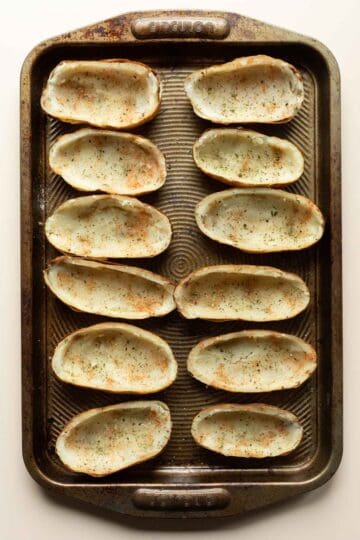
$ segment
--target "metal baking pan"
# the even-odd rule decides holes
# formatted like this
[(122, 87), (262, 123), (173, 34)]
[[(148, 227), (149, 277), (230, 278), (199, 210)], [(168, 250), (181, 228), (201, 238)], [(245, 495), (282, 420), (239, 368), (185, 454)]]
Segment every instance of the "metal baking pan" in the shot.
[[(246, 512), (315, 488), (327, 481), (339, 466), (342, 449), (342, 328), (340, 144), (340, 97), (338, 68), (332, 54), (321, 44), (309, 38), (234, 14), (218, 12), (185, 12), (170, 11), (126, 14), (46, 41), (35, 48), (24, 62), (21, 81), (22, 279), (23, 454), (29, 473), (42, 485), (58, 495), (70, 497), (123, 514), (154, 517), (189, 517), (226, 516)], [(299, 274), (310, 287), (312, 301), (306, 312), (291, 320), (264, 325), (236, 322), (219, 324), (201, 321), (185, 321), (175, 312), (162, 319), (139, 322), (140, 326), (155, 331), (171, 344), (179, 364), (179, 375), (174, 385), (156, 396), (170, 405), (174, 425), (170, 443), (162, 455), (146, 463), (102, 479), (95, 479), (66, 471), (54, 453), (54, 441), (65, 423), (75, 414), (86, 409), (130, 399), (65, 385), (55, 379), (50, 368), (50, 358), (58, 341), (76, 329), (105, 320), (101, 317), (73, 312), (46, 290), (41, 273), (56, 252), (45, 240), (43, 225), (47, 215), (64, 200), (78, 194), (48, 168), (47, 151), (57, 136), (75, 128), (45, 116), (40, 108), (40, 94), (51, 69), (62, 59), (98, 59), (102, 58), (126, 58), (143, 61), (159, 71), (163, 85), (162, 111), (155, 119), (136, 131), (152, 139), (167, 156), (168, 180), (160, 192), (142, 198), (167, 213), (173, 225), (174, 235), (170, 249), (150, 262), (139, 260), (134, 263), (168, 276), (176, 281), (198, 267), (215, 263), (244, 263), (273, 265)], [(286, 137), (297, 144), (305, 154), (305, 171), (301, 179), (287, 189), (311, 197), (320, 207), (326, 216), (326, 233), (318, 245), (299, 253), (250, 255), (219, 245), (204, 237), (197, 228), (194, 219), (194, 206), (201, 197), (225, 187), (199, 173), (192, 159), (192, 143), (210, 124), (195, 116), (183, 90), (183, 80), (192, 70), (258, 52), (285, 59), (300, 69), (304, 79), (306, 97), (300, 112), (289, 124), (259, 127), (264, 132)], [(202, 338), (241, 329), (259, 327), (292, 333), (306, 339), (318, 350), (319, 364), (316, 374), (300, 388), (260, 395), (235, 395), (206, 387), (186, 374), (185, 363), (190, 348)], [(260, 401), (286, 408), (298, 415), (304, 427), (305, 435), (299, 448), (288, 456), (262, 460), (225, 458), (195, 446), (190, 433), (191, 420), (202, 407), (220, 402), (249, 402)]]

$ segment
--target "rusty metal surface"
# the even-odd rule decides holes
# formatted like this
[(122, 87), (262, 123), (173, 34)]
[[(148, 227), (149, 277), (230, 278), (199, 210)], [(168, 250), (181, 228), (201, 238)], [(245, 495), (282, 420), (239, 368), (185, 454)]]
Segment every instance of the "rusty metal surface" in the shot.
[[(324, 483), (335, 471), (341, 459), (342, 439), (342, 402), (340, 133), (339, 76), (335, 60), (326, 48), (310, 39), (233, 14), (217, 12), (148, 12), (127, 14), (50, 40), (36, 47), (25, 61), (21, 81), (22, 194), (23, 451), (26, 465), (36, 480), (54, 492), (121, 513), (143, 516), (225, 516), (248, 511), (314, 488)], [(267, 264), (298, 273), (310, 287), (312, 301), (306, 312), (292, 320), (261, 325), (237, 322), (219, 324), (201, 321), (185, 321), (175, 312), (164, 318), (140, 322), (139, 326), (156, 332), (170, 343), (179, 364), (179, 374), (174, 386), (156, 395), (170, 406), (174, 425), (171, 441), (163, 454), (151, 461), (103, 479), (93, 479), (66, 471), (54, 453), (56, 438), (65, 423), (75, 414), (86, 409), (126, 400), (127, 396), (109, 396), (101, 392), (75, 388), (57, 381), (51, 373), (50, 358), (58, 341), (75, 330), (106, 318), (71, 311), (46, 290), (41, 271), (57, 252), (45, 242), (43, 224), (46, 218), (63, 200), (79, 194), (49, 169), (47, 161), (48, 149), (58, 135), (79, 128), (47, 117), (41, 112), (39, 101), (42, 88), (52, 68), (62, 59), (92, 59), (118, 57), (141, 60), (159, 71), (163, 85), (161, 113), (152, 121), (135, 130), (155, 142), (166, 155), (168, 170), (167, 182), (159, 192), (140, 198), (165, 212), (171, 220), (174, 232), (172, 244), (166, 252), (151, 261), (138, 260), (130, 263), (152, 269), (177, 281), (199, 266), (223, 263)], [(301, 70), (305, 86), (305, 101), (299, 114), (288, 124), (276, 126), (257, 126), (258, 131), (285, 137), (298, 145), (305, 154), (305, 171), (300, 180), (286, 189), (308, 196), (320, 206), (327, 220), (326, 233), (318, 246), (296, 253), (251, 255), (219, 245), (204, 237), (197, 228), (194, 217), (194, 206), (203, 196), (225, 187), (203, 175), (194, 164), (191, 152), (193, 141), (211, 124), (195, 116), (183, 90), (183, 79), (195, 69), (226, 61), (238, 56), (258, 53), (268, 54), (288, 60)], [(292, 333), (309, 341), (318, 351), (319, 367), (315, 375), (300, 388), (260, 395), (235, 395), (206, 387), (186, 374), (186, 360), (189, 349), (202, 338), (245, 328), (266, 328)], [(286, 408), (298, 415), (304, 427), (304, 439), (296, 451), (287, 456), (262, 460), (245, 460), (221, 457), (195, 445), (190, 434), (191, 420), (203, 406), (223, 402), (249, 402), (260, 401)]]

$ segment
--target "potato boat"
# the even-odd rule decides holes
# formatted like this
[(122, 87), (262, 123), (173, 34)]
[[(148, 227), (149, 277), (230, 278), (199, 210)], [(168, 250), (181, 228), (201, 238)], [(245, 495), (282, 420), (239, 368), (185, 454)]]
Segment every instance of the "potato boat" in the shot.
[(88, 128), (84, 128), (74, 132), (60, 136), (51, 147), (49, 153), (49, 164), (52, 170), (61, 176), (71, 186), (81, 191), (101, 191), (112, 194), (137, 196), (158, 190), (164, 183), (166, 178), (166, 165), (164, 156), (157, 146), (147, 139), (135, 134)]
[(295, 67), (285, 61), (264, 55), (257, 55), (238, 58), (230, 62), (220, 65), (216, 65), (193, 72), (185, 81), (185, 90), (190, 100), (195, 113), (200, 117), (221, 124), (246, 123), (281, 123), (290, 121), (298, 112), (304, 99), (304, 89), (301, 75)]
[(303, 433), (303, 429), (296, 416), (288, 411), (264, 404), (239, 405), (235, 404), (221, 404), (205, 408), (197, 414), (193, 420), (191, 432), (194, 439), (200, 446), (226, 456), (246, 458), (264, 458), (285, 455), (291, 452), (300, 444)]
[(193, 146), (193, 155), (195, 163), (205, 174), (226, 184), (243, 187), (282, 186), (293, 183), (302, 175), (304, 168), (304, 159), (300, 150), (293, 144), (287, 140), (272, 136), (268, 136), (251, 130), (240, 128), (219, 128), (206, 130)]
[(86, 123), (94, 126), (121, 129), (133, 128), (151, 120), (158, 112), (160, 105), (160, 84), (158, 74), (148, 66), (139, 62), (121, 59), (99, 60), (94, 61), (82, 60), (75, 61), (69, 60), (60, 62), (51, 72), (41, 97), (41, 107), (48, 114), (62, 121), (72, 123)]
[(267, 392), (298, 387), (308, 379), (316, 368), (316, 352), (309, 344), (296, 336), (265, 330), (246, 330), (206, 339), (200, 342), (191, 350), (187, 362), (187, 368), (193, 377), (207, 385), (227, 391), (248, 393)]
[(89, 475), (95, 477), (102, 477), (116, 472), (150, 459), (162, 452), (169, 440), (172, 426), (170, 412), (166, 404), (159, 401), (132, 401), (86, 411), (74, 417), (63, 429), (56, 442), (56, 452), (63, 464), (72, 471)]
[(45, 231), (47, 239), (54, 247), (63, 252), (84, 257), (101, 258), (128, 258), (153, 257), (164, 251), (170, 244), (172, 232), (170, 223), (167, 217), (150, 205), (145, 204), (134, 198), (116, 195), (91, 195), (68, 200), (59, 206), (50, 217), (46, 220)]
[(74, 310), (116, 318), (141, 319), (166, 315), (174, 309), (175, 305), (173, 296), (174, 286), (168, 279), (144, 269), (125, 265), (108, 264), (66, 256), (61, 256), (51, 261), (44, 273), (45, 283), (56, 297)]
[(198, 226), (205, 235), (217, 242), (235, 247), (243, 251), (255, 253), (263, 253), (299, 250), (309, 247), (319, 241), (323, 234), (325, 225), (323, 215), (317, 206), (310, 200), (298, 194), (292, 194), (282, 190), (265, 188), (243, 188), (241, 189), (230, 189), (209, 195), (199, 202), (195, 211), (195, 215)]
[(59, 343), (55, 350), (52, 360), (52, 368), (56, 375), (61, 381), (75, 385), (115, 393), (122, 393), (145, 394), (161, 391), (171, 385), (177, 377), (177, 364), (171, 349), (167, 343), (156, 334), (128, 324), (111, 322), (98, 324), (72, 333)]
[(303, 311), (308, 305), (310, 298), (309, 290), (301, 278), (295, 274), (285, 272), (273, 267), (249, 265), (215, 265), (196, 270), (190, 274), (179, 283), (175, 290), (175, 300), (179, 311), (187, 319), (203, 319), (217, 321), (239, 320), (263, 322), (268, 321), (284, 320), (295, 316)]

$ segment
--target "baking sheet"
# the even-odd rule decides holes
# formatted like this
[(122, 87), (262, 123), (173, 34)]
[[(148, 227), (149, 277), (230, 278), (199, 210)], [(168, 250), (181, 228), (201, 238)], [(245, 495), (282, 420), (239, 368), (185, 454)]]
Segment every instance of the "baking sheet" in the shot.
[[(323, 474), (330, 457), (341, 452), (341, 436), (334, 439), (333, 422), (337, 420), (336, 429), (341, 432), (341, 392), (334, 393), (340, 358), (335, 358), (334, 344), (341, 348), (341, 289), (339, 303), (339, 273), (340, 251), (334, 244), (340, 231), (338, 151), (331, 144), (334, 114), (330, 97), (331, 78), (319, 53), (304, 44), (260, 42), (177, 41), (114, 43), (94, 43), (89, 36), (80, 47), (64, 41), (52, 48), (47, 47), (33, 70), (27, 111), (29, 131), (23, 133), (23, 200), (32, 214), (23, 213), (23, 241), (32, 245), (23, 247), (23, 321), (25, 326), (24, 351), (24, 428), (25, 454), (30, 451), (26, 443), (32, 441), (32, 453), (25, 455), (25, 461), (31, 462), (34, 476), (42, 475), (49, 479), (44, 484), (60, 483), (64, 489), (88, 486), (106, 486), (120, 491), (124, 485), (136, 488), (156, 485), (167, 486), (238, 485), (238, 491), (248, 483), (269, 487), (278, 483), (291, 484), (294, 492), (304, 490), (303, 483), (314, 477), (314, 470)], [(107, 320), (103, 317), (73, 312), (50, 293), (43, 283), (42, 272), (46, 265), (58, 253), (45, 240), (43, 225), (47, 217), (63, 200), (80, 195), (49, 169), (47, 158), (49, 147), (59, 135), (80, 128), (46, 117), (39, 108), (39, 96), (49, 73), (60, 59), (88, 59), (117, 57), (140, 60), (159, 71), (163, 86), (161, 112), (153, 121), (133, 131), (150, 138), (166, 155), (168, 174), (166, 183), (159, 192), (141, 198), (167, 214), (173, 226), (173, 239), (168, 251), (152, 260), (135, 260), (125, 263), (147, 268), (178, 281), (196, 268), (206, 265), (228, 263), (269, 265), (299, 274), (309, 286), (312, 301), (305, 312), (291, 320), (273, 323), (263, 323), (186, 321), (176, 312), (163, 318), (134, 323), (158, 334), (171, 345), (179, 365), (178, 378), (170, 388), (146, 399), (159, 398), (170, 406), (173, 422), (171, 441), (162, 455), (148, 462), (102, 479), (94, 479), (66, 471), (54, 452), (55, 441), (65, 423), (74, 415), (84, 410), (134, 398), (72, 387), (56, 380), (50, 370), (51, 357), (58, 341), (76, 329)], [(298, 115), (288, 124), (273, 126), (251, 126), (261, 132), (286, 138), (298, 145), (305, 155), (305, 170), (300, 180), (285, 189), (310, 197), (321, 208), (327, 221), (325, 235), (318, 245), (304, 251), (275, 254), (245, 254), (233, 248), (220, 245), (203, 236), (196, 226), (194, 212), (195, 204), (208, 194), (225, 189), (224, 185), (204, 176), (195, 166), (192, 156), (192, 144), (211, 124), (195, 116), (183, 88), (184, 78), (194, 70), (245, 55), (260, 53), (280, 57), (294, 64), (303, 74), (306, 98)], [(297, 335), (314, 346), (318, 354), (318, 371), (301, 388), (264, 394), (232, 394), (206, 387), (186, 373), (186, 360), (189, 350), (202, 338), (249, 328), (270, 329)], [(226, 458), (198, 447), (191, 438), (190, 429), (192, 419), (202, 407), (220, 402), (237, 403), (264, 402), (290, 410), (298, 416), (304, 428), (304, 437), (299, 447), (288, 456), (262, 460)], [(233, 502), (223, 510), (216, 509), (217, 516), (246, 510), (246, 505)], [(258, 497), (257, 507), (267, 502)], [(128, 513), (138, 513), (131, 504)], [(24, 160), (24, 144), (29, 152)]]

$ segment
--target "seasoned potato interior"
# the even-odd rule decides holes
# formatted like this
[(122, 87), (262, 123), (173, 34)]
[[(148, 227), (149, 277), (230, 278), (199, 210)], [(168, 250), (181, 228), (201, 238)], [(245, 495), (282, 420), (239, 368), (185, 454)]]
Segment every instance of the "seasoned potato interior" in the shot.
[(309, 377), (316, 367), (316, 353), (308, 344), (293, 336), (267, 331), (254, 330), (235, 333), (208, 339), (201, 342), (191, 351), (188, 361), (188, 369), (195, 377), (206, 384), (232, 392), (260, 392), (297, 387)]
[(178, 305), (186, 317), (212, 319), (216, 320), (239, 319), (253, 321), (261, 321), (286, 319), (295, 315), (305, 308), (308, 302), (308, 292), (303, 283), (290, 280), (283, 275), (254, 274), (250, 270), (244, 272), (215, 270), (208, 273), (195, 275), (183, 286), (178, 286), (176, 294)]
[(45, 111), (54, 116), (72, 122), (87, 122), (93, 125), (116, 127), (129, 127), (138, 125), (149, 119), (156, 112), (159, 102), (159, 83), (153, 72), (146, 66), (139, 63), (126, 61), (122, 62), (90, 61), (67, 61), (59, 64), (50, 75), (48, 82), (42, 97), (42, 105)]
[(176, 363), (169, 346), (157, 336), (128, 325), (113, 325), (105, 323), (88, 328), (74, 334), (64, 340), (57, 349), (53, 361), (53, 366), (58, 376), (64, 381), (82, 386), (102, 389), (115, 392), (145, 393), (158, 391), (169, 385), (175, 379), (177, 370)]
[(221, 123), (246, 123), (256, 122), (273, 123), (287, 121), (295, 115), (303, 101), (303, 87), (301, 79), (293, 67), (283, 61), (260, 55), (251, 57), (240, 58), (226, 64), (215, 66), (196, 72), (188, 78), (185, 86), (195, 111), (200, 116)]
[(324, 228), (324, 221), (320, 211), (312, 201), (303, 197), (278, 190), (271, 190), (266, 189), (245, 189), (229, 190), (211, 195), (201, 201), (197, 209), (197, 218), (199, 226), (203, 232), (215, 240), (249, 251), (260, 252), (268, 252), (303, 249), (315, 243), (321, 238)]
[(259, 458), (276, 456), (286, 453), (296, 447), (301, 438), (301, 430), (298, 424), (275, 415), (258, 412), (231, 410), (221, 411), (205, 416), (196, 425), (196, 437), (201, 445), (225, 455), (243, 457), (252, 457)]
[(50, 266), (47, 276), (50, 287), (60, 299), (69, 305), (86, 312), (103, 314), (112, 317), (132, 318), (136, 319), (165, 314), (174, 308), (171, 287), (165, 283), (156, 281), (138, 273), (134, 274), (126, 270), (119, 270), (111, 266), (93, 264), (89, 266), (73, 264), (63, 261), (59, 264)]
[[(288, 97), (290, 86), (288, 76), (281, 70), (268, 66), (255, 66), (253, 67), (245, 68), (240, 72), (214, 73), (202, 78), (198, 86), (198, 92), (203, 96), (208, 95), (207, 106), (215, 114), (230, 120), (232, 116), (239, 115), (245, 121), (251, 121), (255, 118), (259, 119), (270, 116), (275, 120), (291, 115), (291, 107), (296, 104), (297, 96), (290, 93), (290, 104), (285, 105), (283, 97)], [(276, 77), (276, 82), (270, 83)]]
[(168, 218), (151, 206), (132, 198), (112, 195), (95, 195), (69, 200), (62, 204), (48, 219), (46, 223), (46, 232), (48, 240), (58, 249), (64, 252), (82, 256), (106, 258), (130, 258), (155, 256), (167, 248), (171, 239), (171, 227)]
[(82, 129), (72, 134), (61, 137), (50, 150), (50, 166), (68, 182), (76, 188), (85, 191), (94, 191), (99, 190), (114, 194), (133, 195), (151, 192), (159, 188), (164, 183), (166, 175), (165, 159), (156, 146), (146, 139), (135, 135), (102, 130)]
[(207, 174), (228, 183), (235, 185), (250, 185), (254, 186), (271, 185), (281, 185), (289, 183), (299, 178), (303, 170), (303, 158), (301, 152), (288, 141), (274, 137), (269, 137), (253, 131), (237, 129), (216, 129), (207, 131), (195, 144), (194, 149), (195, 160), (200, 168)]
[(161, 451), (169, 437), (169, 415), (166, 409), (162, 411), (144, 404), (137, 407), (135, 401), (133, 407), (115, 408), (92, 415), (69, 429), (65, 437), (57, 446), (58, 452), (67, 465), (74, 470), (96, 476), (100, 476), (111, 473), (152, 457)]

